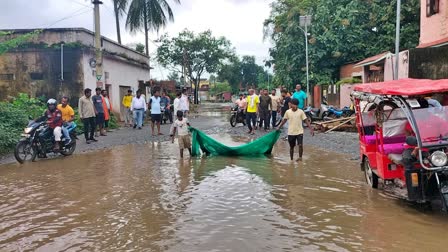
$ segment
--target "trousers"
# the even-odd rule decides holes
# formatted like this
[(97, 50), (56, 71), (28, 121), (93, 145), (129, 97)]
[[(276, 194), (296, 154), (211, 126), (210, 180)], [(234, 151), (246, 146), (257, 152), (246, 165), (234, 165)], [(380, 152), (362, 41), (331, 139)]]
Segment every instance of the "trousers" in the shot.
[(257, 121), (256, 123), (257, 115), (256, 113), (248, 112), (246, 114), (246, 122), (250, 131), (254, 130), (253, 129), (254, 126), (255, 128)]
[(92, 117), (88, 118), (83, 118), (82, 120), (84, 127), (84, 135), (86, 140), (93, 139), (95, 131), (96, 126), (95, 117)]

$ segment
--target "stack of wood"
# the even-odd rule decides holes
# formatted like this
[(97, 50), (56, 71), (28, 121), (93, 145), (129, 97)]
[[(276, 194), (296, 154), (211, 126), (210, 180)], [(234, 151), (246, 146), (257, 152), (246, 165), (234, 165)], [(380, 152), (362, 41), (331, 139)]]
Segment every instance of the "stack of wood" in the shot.
[(352, 117), (347, 117), (330, 120), (326, 121), (318, 122), (313, 122), (314, 128), (314, 129), (325, 133), (333, 131), (342, 131), (355, 132), (357, 131), (356, 127), (355, 118), (354, 116)]

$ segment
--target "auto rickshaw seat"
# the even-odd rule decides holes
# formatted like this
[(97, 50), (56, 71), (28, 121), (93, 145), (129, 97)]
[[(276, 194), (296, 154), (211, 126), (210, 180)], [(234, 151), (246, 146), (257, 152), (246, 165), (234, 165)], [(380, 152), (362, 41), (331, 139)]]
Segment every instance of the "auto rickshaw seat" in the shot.
[(398, 143), (386, 144), (383, 145), (385, 155), (386, 154), (402, 154), (405, 148), (404, 145), (403, 141), (402, 143)]
[[(398, 135), (400, 136), (383, 137), (383, 143), (386, 144), (404, 143), (406, 139), (406, 136), (402, 135)], [(374, 135), (366, 135), (365, 138), (366, 144), (375, 144), (376, 142), (376, 136)]]

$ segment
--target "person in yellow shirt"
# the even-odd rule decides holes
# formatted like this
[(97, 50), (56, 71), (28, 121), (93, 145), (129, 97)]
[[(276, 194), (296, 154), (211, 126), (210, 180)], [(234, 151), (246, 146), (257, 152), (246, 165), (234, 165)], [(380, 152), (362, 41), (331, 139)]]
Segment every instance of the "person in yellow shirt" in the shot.
[(72, 127), (73, 126), (74, 116), (75, 114), (73, 108), (69, 105), (68, 104), (69, 98), (65, 96), (61, 99), (61, 104), (57, 105), (57, 110), (61, 111), (63, 123), (62, 132), (66, 140), (66, 145), (69, 145), (71, 141), (70, 134), (69, 136), (68, 128)]
[(125, 128), (128, 124), (130, 127), (133, 126), (133, 114), (130, 108), (131, 108), (132, 100), (133, 98), (131, 89), (129, 89), (127, 95), (124, 96), (122, 102), (122, 103), (125, 108)]
[(258, 96), (254, 94), (254, 90), (253, 89), (249, 89), (249, 94), (246, 99), (247, 103), (246, 116), (246, 122), (248, 126), (249, 130), (248, 134), (255, 134), (255, 130), (257, 129), (257, 118), (258, 108), (260, 101)]

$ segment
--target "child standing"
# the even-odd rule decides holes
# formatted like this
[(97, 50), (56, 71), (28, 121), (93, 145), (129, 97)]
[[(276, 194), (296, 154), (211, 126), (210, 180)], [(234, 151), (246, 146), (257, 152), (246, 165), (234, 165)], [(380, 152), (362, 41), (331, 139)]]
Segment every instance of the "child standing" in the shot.
[(183, 158), (183, 153), (185, 148), (187, 148), (191, 157), (191, 142), (189, 133), (188, 128), (190, 125), (187, 118), (184, 118), (183, 115), (184, 115), (182, 111), (177, 111), (177, 118), (173, 124), (173, 131), (171, 136), (172, 138), (172, 143), (174, 143), (174, 139), (177, 129), (178, 135), (178, 140), (180, 151), (180, 157)]
[(299, 109), (298, 108), (299, 101), (293, 97), (290, 102), (290, 109), (285, 113), (282, 121), (278, 128), (281, 129), (286, 122), (289, 121), (288, 134), (288, 140), (290, 147), (290, 157), (293, 161), (294, 149), (297, 143), (299, 147), (299, 159), (296, 160), (301, 162), (303, 153), (303, 135), (304, 131), (303, 127), (302, 122), (305, 121), (309, 128), (312, 136), (314, 135), (314, 131), (312, 127), (303, 110)]

